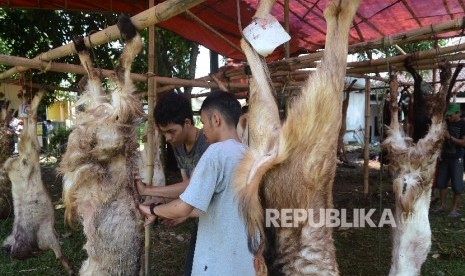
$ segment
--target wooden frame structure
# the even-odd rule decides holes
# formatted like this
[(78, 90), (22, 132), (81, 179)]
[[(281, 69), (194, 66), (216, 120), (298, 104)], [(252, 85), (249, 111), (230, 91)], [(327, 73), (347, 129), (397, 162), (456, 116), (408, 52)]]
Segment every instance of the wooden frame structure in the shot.
[[(210, 88), (217, 88), (222, 87), (221, 81), (229, 80), (228, 87), (232, 92), (247, 90), (249, 85), (233, 81), (247, 78), (246, 71), (244, 66), (194, 80), (171, 78), (157, 76), (154, 66), (154, 31), (151, 29), (149, 39), (150, 48), (148, 73), (142, 74), (130, 74), (134, 81), (148, 82), (149, 113), (153, 110), (153, 106), (157, 94), (178, 87), (186, 86)], [(31, 68), (43, 71), (64, 72), (79, 74), (85, 74), (85, 70), (79, 65), (66, 64), (53, 62), (53, 60), (75, 53), (74, 45), (70, 43), (41, 54), (33, 59), (0, 55), (0, 64), (9, 65), (14, 67), (0, 74), (0, 82), (5, 81), (13, 75)], [(316, 67), (324, 52), (319, 52), (298, 57), (289, 58), (289, 45), (286, 45), (286, 59), (269, 63), (271, 76), (276, 89), (293, 89), (302, 86), (308, 74), (308, 70)], [(420, 28), (416, 30), (403, 33), (373, 41), (368, 41), (352, 45), (348, 48), (350, 53), (427, 40), (436, 39), (438, 35), (463, 30), (465, 25), (465, 18), (452, 20)], [(132, 17), (131, 20), (138, 29), (142, 29), (153, 26), (178, 14), (185, 13), (190, 18), (203, 26), (215, 35), (221, 37), (221, 34), (187, 10), (205, 0), (169, 0), (153, 6), (154, 1), (150, 0), (151, 8)], [(390, 64), (396, 66), (399, 70), (403, 70), (403, 62), (408, 55), (404, 55), (357, 62), (348, 62), (347, 67), (347, 75), (357, 77), (369, 79), (374, 78), (366, 74), (373, 73), (387, 72)], [(447, 57), (449, 61), (457, 61), (465, 58), (465, 43), (462, 44), (415, 53), (413, 58), (418, 69), (436, 69), (438, 60)], [(119, 38), (119, 32), (115, 24), (106, 29), (93, 34), (84, 39), (88, 47), (104, 44)], [(149, 272), (150, 233), (147, 229), (145, 247), (146, 251), (145, 266), (146, 276)], [(368, 173), (367, 160), (365, 160), (364, 194), (368, 194)], [(154, 131), (148, 131), (148, 146), (153, 145)], [(113, 70), (102, 70), (102, 76), (108, 76), (113, 75)], [(231, 47), (238, 48), (235, 44), (225, 38), (221, 38)], [(285, 27), (289, 30), (289, 16), (288, 13), (285, 17)], [(149, 116), (149, 128), (153, 130), (153, 116)], [(369, 116), (369, 101), (365, 105), (367, 112), (365, 116)], [(365, 148), (365, 159), (369, 158), (367, 148)], [(370, 92), (368, 84), (365, 92), (368, 96)], [(368, 137), (366, 132), (365, 145), (367, 146)], [(285, 11), (289, 12), (288, 0)], [(153, 166), (153, 159), (148, 166)], [(57, 88), (63, 90), (68, 88)], [(150, 175), (147, 179), (152, 179)]]

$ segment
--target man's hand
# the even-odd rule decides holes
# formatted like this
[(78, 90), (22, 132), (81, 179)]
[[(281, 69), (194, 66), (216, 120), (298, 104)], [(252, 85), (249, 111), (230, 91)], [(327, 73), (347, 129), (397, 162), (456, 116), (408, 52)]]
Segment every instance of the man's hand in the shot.
[(141, 204), (149, 206), (150, 204), (155, 203), (157, 205), (161, 204), (165, 204), (166, 203), (166, 199), (159, 197), (148, 197), (150, 198), (146, 198), (144, 202), (141, 203)]
[(156, 220), (156, 216), (152, 215), (150, 211), (150, 206), (145, 205), (141, 204), (139, 205), (139, 209), (142, 215), (144, 215), (146, 218), (144, 225), (144, 227), (148, 226)]
[(138, 174), (134, 174), (134, 179), (139, 195), (142, 195), (140, 196), (146, 195), (146, 191), (147, 187), (146, 186), (142, 181), (140, 175), (137, 173)]

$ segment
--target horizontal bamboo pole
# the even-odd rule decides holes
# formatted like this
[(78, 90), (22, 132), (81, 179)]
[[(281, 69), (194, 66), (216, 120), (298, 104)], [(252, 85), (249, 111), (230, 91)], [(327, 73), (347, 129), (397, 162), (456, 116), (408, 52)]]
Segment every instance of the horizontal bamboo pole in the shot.
[(372, 41), (358, 43), (353, 45), (349, 47), (351, 52), (355, 52), (363, 50), (380, 48), (388, 46), (392, 46), (396, 44), (403, 44), (425, 40), (428, 36), (431, 40), (436, 39), (438, 34), (446, 33), (452, 31), (461, 30), (464, 23), (464, 18), (458, 18), (447, 21), (429, 25), (414, 30), (401, 33), (390, 36), (384, 37), (380, 39)]
[[(49, 71), (74, 73), (83, 75), (87, 74), (85, 70), (82, 66), (78, 65), (69, 64), (53, 62), (49, 63), (34, 59), (29, 59), (20, 57), (16, 57), (4, 55), (0, 55), (0, 64), (16, 66), (24, 66), (28, 68), (32, 68), (42, 70), (45, 68)], [(188, 80), (184, 79), (154, 76), (158, 84), (193, 87), (217, 88), (219, 87), (217, 83), (203, 80)], [(131, 73), (130, 77), (134, 81), (147, 82), (147, 74), (141, 74)], [(229, 86), (235, 89), (247, 89), (249, 85), (241, 83), (230, 83)], [(100, 71), (103, 76), (108, 77), (113, 77), (115, 73), (112, 70), (102, 69)]]
[[(46, 62), (36, 59), (30, 59), (19, 57), (10, 56), (4, 55), (0, 55), (0, 64), (8, 65), (13, 66), (20, 68), (30, 68), (37, 69), (43, 71), (64, 72), (69, 73), (73, 73), (82, 75), (86, 75), (87, 73), (84, 68), (80, 65), (69, 64), (53, 62)], [(135, 81), (147, 82), (147, 75), (131, 73), (131, 78)], [(111, 70), (101, 69), (100, 72), (103, 76), (107, 77), (111, 77), (115, 75), (115, 72)]]
[[(462, 29), (464, 18), (454, 19), (448, 21), (430, 25), (415, 30), (402, 33), (372, 41), (358, 43), (349, 46), (349, 53), (353, 53), (364, 50), (382, 48), (386, 46), (391, 46), (396, 44), (400, 45), (411, 42), (426, 40), (428, 37), (433, 38), (439, 34)], [(315, 61), (322, 58), (324, 50), (319, 52), (304, 56), (278, 61), (270, 64), (270, 68), (281, 65), (283, 63), (288, 63), (288, 65), (295, 69), (305, 68), (306, 63)]]
[[(421, 59), (417, 59), (412, 63), (413, 67), (416, 67), (433, 64), (436, 64), (442, 60), (446, 59), (450, 62), (464, 60), (465, 58), (465, 53), (459, 52), (461, 53), (446, 55), (441, 55), (434, 57), (428, 57)], [(347, 71), (368, 72), (376, 72), (381, 68), (387, 68), (388, 64), (384, 63), (382, 64), (366, 66), (354, 66)], [(404, 60), (400, 61), (389, 62), (390, 65), (396, 66), (397, 70), (405, 71)]]
[(358, 62), (351, 62), (347, 63), (347, 67), (362, 67), (383, 65), (389, 63), (403, 62), (407, 57), (411, 55), (413, 56), (413, 60), (417, 60), (421, 59), (430, 58), (440, 55), (444, 55), (453, 53), (463, 51), (465, 50), (465, 43), (460, 44), (446, 47), (418, 52), (412, 54), (406, 55), (400, 55), (392, 57), (364, 61)]
[[(460, 30), (462, 27), (463, 18), (459, 19), (455, 19), (440, 23), (434, 24), (411, 31), (402, 33), (372, 41), (358, 43), (349, 46), (349, 53), (353, 53), (364, 50), (380, 48), (393, 45), (400, 45), (412, 42), (428, 40), (434, 39), (436, 35), (456, 30)], [(295, 57), (269, 63), (269, 68), (271, 73), (275, 71), (283, 70), (286, 71), (293, 71), (305, 68), (310, 68), (315, 66), (315, 61), (321, 60), (324, 50), (316, 53), (312, 53), (304, 56)], [(224, 72), (218, 73), (217, 76), (229, 78), (234, 77), (245, 77), (244, 67), (237, 68)]]
[[(168, 0), (159, 4), (132, 17), (131, 20), (135, 27), (140, 30), (152, 25), (159, 23), (177, 15), (205, 1), (206, 0)], [(89, 36), (84, 39), (86, 46), (90, 48), (99, 45), (104, 44), (117, 39), (120, 37), (120, 33), (116, 25), (113, 25), (103, 30), (95, 33)], [(44, 61), (51, 61), (75, 53), (75, 49), (73, 43), (69, 43), (67, 44), (50, 50), (37, 56), (33, 59)], [(21, 66), (10, 69), (0, 74), (0, 80), (5, 79), (16, 73), (22, 72), (28, 69), (28, 67)]]
[[(356, 68), (346, 70), (347, 74), (364, 74), (378, 72), (388, 72), (388, 69), (386, 65), (380, 65), (374, 68), (370, 68), (370, 70), (363, 70), (366, 68)], [(413, 66), (418, 70), (428, 70), (439, 69), (439, 64), (437, 63), (429, 63), (431, 64), (427, 64), (419, 66)], [(405, 69), (405, 67), (401, 66), (395, 68), (400, 71), (406, 70)], [(458, 63), (453, 63), (452, 62), (451, 67), (457, 67)]]

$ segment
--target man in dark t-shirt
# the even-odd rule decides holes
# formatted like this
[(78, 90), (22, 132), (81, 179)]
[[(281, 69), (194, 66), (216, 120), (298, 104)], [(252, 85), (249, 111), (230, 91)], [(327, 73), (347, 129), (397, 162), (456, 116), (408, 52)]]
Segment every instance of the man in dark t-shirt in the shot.
[(464, 171), (463, 161), (465, 142), (465, 121), (461, 120), (461, 113), (459, 104), (454, 103), (449, 105), (446, 113), (447, 131), (446, 133), (440, 160), (437, 182), (437, 187), (440, 191), (440, 206), (434, 211), (437, 213), (444, 212), (445, 208), (447, 192), (447, 185), (450, 179), (452, 188), (454, 193), (452, 210), (449, 214), (450, 217), (459, 217), (458, 208), (460, 196), (464, 191), (463, 173)]
[[(194, 126), (193, 115), (190, 100), (181, 95), (174, 92), (169, 92), (160, 97), (154, 109), (154, 114), (155, 122), (167, 141), (173, 148), (178, 167), (182, 177), (182, 182), (177, 183), (165, 186), (146, 186), (138, 178), (136, 181), (137, 187), (140, 195), (144, 195), (171, 200), (176, 199), (182, 194), (188, 185), (193, 171), (199, 160), (209, 145), (202, 129), (199, 129)], [(197, 228), (197, 224), (191, 235), (191, 240), (186, 259), (184, 269), (184, 275), (191, 275), (192, 264), (195, 247)], [(184, 218), (167, 222), (168, 225), (174, 225), (182, 222), (188, 218)]]

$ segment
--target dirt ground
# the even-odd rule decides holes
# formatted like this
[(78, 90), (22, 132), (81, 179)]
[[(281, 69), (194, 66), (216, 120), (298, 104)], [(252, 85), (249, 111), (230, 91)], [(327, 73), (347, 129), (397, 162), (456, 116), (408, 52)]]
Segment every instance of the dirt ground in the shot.
[[(390, 267), (391, 251), (391, 227), (374, 228), (370, 227), (360, 228), (350, 228), (340, 227), (334, 229), (334, 236), (337, 253), (337, 258), (341, 275), (387, 275)], [(363, 193), (363, 162), (361, 149), (349, 152), (350, 166), (340, 164), (337, 169), (333, 190), (334, 206), (338, 209), (345, 209), (349, 210), (367, 208), (377, 210), (372, 217), (376, 224), (383, 209), (393, 208), (394, 204), (391, 188), (391, 180), (389, 174), (384, 170), (380, 170), (380, 163), (375, 160), (370, 160), (369, 181), (369, 194), (366, 198)], [(422, 275), (464, 275), (465, 267), (465, 218), (451, 219), (444, 215), (431, 214), (430, 218), (433, 235), (433, 245), (427, 260), (424, 265)], [(194, 224), (191, 220), (186, 223), (175, 227), (168, 227), (161, 225), (153, 225), (152, 230), (152, 241), (151, 264), (153, 275), (183, 275), (183, 265), (192, 229)], [(86, 257), (82, 247), (85, 241), (82, 232), (74, 232), (63, 225), (63, 211), (61, 199), (62, 178), (54, 172), (56, 164), (49, 163), (42, 165), (43, 180), (49, 191), (57, 211), (56, 226), (62, 240), (63, 250), (78, 269)], [(46, 253), (30, 261), (20, 261), (12, 260), (4, 256), (0, 257), (0, 275), (62, 275), (62, 270), (53, 261), (53, 254)], [(11, 230), (12, 218), (5, 221), (0, 221), (0, 240), (4, 239)], [(168, 183), (173, 183), (180, 179), (176, 172), (167, 175)], [(461, 212), (465, 215), (465, 209), (462, 203)]]

